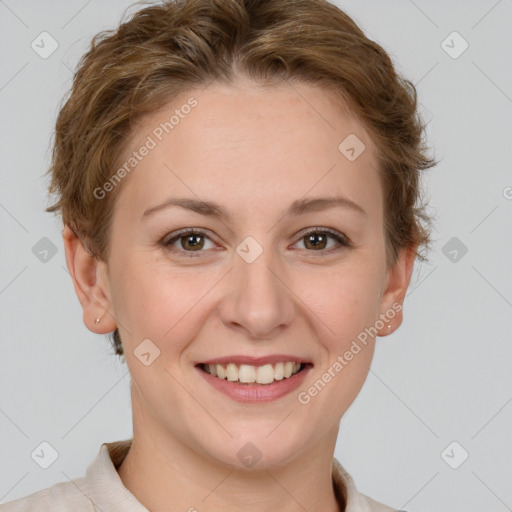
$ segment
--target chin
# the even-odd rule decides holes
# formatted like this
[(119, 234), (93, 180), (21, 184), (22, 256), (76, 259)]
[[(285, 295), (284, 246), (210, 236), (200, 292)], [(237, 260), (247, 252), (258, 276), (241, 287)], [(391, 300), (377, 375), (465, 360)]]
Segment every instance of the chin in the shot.
[(233, 438), (219, 446), (205, 448), (211, 456), (217, 462), (225, 465), (232, 469), (253, 471), (266, 470), (285, 465), (291, 462), (299, 454), (299, 447), (304, 447), (304, 440), (293, 439), (280, 433), (274, 432), (268, 435), (272, 429), (266, 429), (259, 432), (252, 432), (250, 436), (245, 432), (241, 432), (237, 435), (233, 433)]

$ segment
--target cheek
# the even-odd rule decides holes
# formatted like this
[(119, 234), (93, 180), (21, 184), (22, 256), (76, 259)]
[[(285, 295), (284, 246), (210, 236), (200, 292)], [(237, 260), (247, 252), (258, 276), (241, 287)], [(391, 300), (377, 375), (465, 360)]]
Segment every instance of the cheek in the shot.
[[(375, 344), (375, 339), (370, 328), (378, 317), (379, 293), (380, 288), (375, 276), (366, 268), (364, 273), (359, 273), (354, 267), (332, 276), (324, 281), (324, 293), (309, 298), (315, 304), (311, 308), (319, 319), (317, 325), (323, 325), (320, 338), (326, 355), (316, 382), (312, 384), (312, 388), (304, 390), (313, 397), (318, 410), (329, 410), (335, 416), (341, 416), (352, 403), (360, 391), (367, 377), (373, 356)], [(319, 391), (325, 387), (327, 392)]]
[(348, 339), (356, 336), (366, 327), (373, 324), (378, 316), (381, 279), (369, 265), (347, 265), (307, 281), (307, 283), (302, 285), (302, 293), (297, 293), (325, 324), (327, 336), (336, 347), (345, 343)]
[(136, 344), (146, 338), (155, 339), (159, 346), (168, 345), (172, 340), (180, 340), (183, 345), (201, 325), (198, 316), (204, 313), (205, 296), (221, 278), (220, 274), (211, 270), (200, 272), (189, 269), (184, 271), (163, 262), (154, 263), (151, 259), (133, 258), (125, 257), (121, 269), (114, 278), (115, 285), (112, 293), (116, 314), (126, 331), (125, 337), (130, 344)]

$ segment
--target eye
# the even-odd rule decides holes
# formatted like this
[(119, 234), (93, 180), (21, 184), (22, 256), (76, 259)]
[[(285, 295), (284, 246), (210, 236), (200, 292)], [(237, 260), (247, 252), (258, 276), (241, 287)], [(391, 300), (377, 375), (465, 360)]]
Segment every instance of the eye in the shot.
[(215, 247), (214, 243), (206, 236), (206, 232), (198, 228), (187, 228), (171, 235), (171, 237), (162, 242), (164, 246), (173, 252), (182, 252), (189, 253), (187, 256), (196, 256), (190, 253), (201, 252), (205, 247), (206, 242), (210, 242), (213, 246), (209, 248)]
[[(350, 247), (351, 243), (346, 236), (336, 231), (326, 228), (315, 227), (302, 234), (302, 237), (300, 241), (304, 241), (305, 249), (316, 252), (325, 252), (330, 253), (345, 247)], [(327, 247), (329, 238), (336, 240), (334, 246)]]
[[(170, 235), (170, 238), (162, 240), (162, 245), (172, 252), (188, 257), (194, 257), (199, 256), (201, 252), (205, 252), (204, 249), (214, 249), (216, 244), (207, 236), (207, 232), (200, 228), (186, 228)], [(351, 243), (345, 235), (334, 230), (326, 228), (315, 227), (303, 232), (301, 238), (298, 243), (304, 241), (305, 249), (310, 252), (327, 253), (331, 253), (346, 247), (351, 247)], [(334, 244), (328, 245), (329, 239), (334, 240)], [(207, 246), (210, 242), (210, 247)]]

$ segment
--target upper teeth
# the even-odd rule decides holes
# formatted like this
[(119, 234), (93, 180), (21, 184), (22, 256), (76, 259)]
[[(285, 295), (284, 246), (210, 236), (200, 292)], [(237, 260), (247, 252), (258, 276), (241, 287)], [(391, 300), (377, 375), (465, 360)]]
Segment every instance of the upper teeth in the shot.
[(299, 371), (301, 364), (296, 362), (279, 362), (274, 365), (270, 364), (266, 364), (261, 366), (255, 366), (243, 364), (239, 365), (229, 363), (226, 365), (216, 364), (204, 365), (204, 368), (213, 376), (230, 381), (238, 381), (244, 383), (253, 383), (266, 384), (271, 383), (275, 380), (279, 381), (284, 378), (288, 378)]

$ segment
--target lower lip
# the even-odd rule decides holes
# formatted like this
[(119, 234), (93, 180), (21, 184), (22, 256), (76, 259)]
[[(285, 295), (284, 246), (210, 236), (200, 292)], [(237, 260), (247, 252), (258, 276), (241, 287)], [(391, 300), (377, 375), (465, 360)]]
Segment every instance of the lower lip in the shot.
[(216, 389), (236, 401), (246, 403), (257, 403), (274, 401), (295, 390), (300, 386), (312, 366), (308, 364), (300, 371), (296, 374), (292, 376), (270, 384), (242, 384), (215, 377), (198, 367), (195, 368), (205, 380)]

